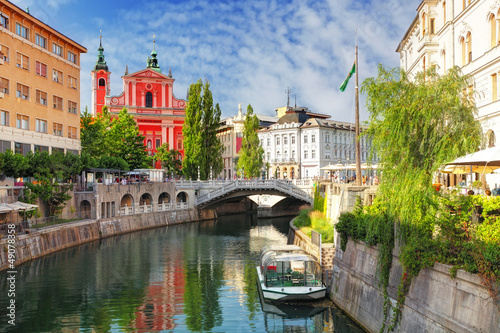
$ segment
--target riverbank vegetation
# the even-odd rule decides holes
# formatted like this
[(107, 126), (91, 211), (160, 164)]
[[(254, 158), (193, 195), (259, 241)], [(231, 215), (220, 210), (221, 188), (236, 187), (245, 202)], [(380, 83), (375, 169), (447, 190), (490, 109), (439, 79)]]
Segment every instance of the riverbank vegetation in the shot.
[[(360, 200), (352, 212), (341, 214), (336, 229), (341, 234), (343, 250), (349, 237), (379, 246), (378, 274), (385, 299), (384, 310), (385, 317), (381, 332), (394, 329), (399, 321), (404, 301), (412, 280), (422, 268), (430, 267), (437, 261), (453, 265), (450, 274), (455, 275), (458, 268), (479, 274), (494, 296), (497, 296), (492, 285), (499, 282), (500, 249), (498, 235), (497, 211), (500, 207), (500, 199), (493, 198), (486, 201), (478, 196), (469, 197), (437, 191), (432, 187), (433, 176), (441, 166), (461, 155), (475, 151), (480, 147), (482, 135), (480, 125), (474, 118), (475, 110), (469, 79), (454, 68), (441, 77), (432, 68), (419, 74), (412, 80), (400, 69), (387, 70), (379, 66), (378, 77), (368, 79), (363, 83), (362, 91), (367, 94), (367, 106), (370, 113), (370, 121), (367, 133), (373, 140), (373, 149), (379, 156), (382, 176), (374, 206), (362, 207)], [(398, 290), (397, 305), (392, 307), (387, 292), (393, 252), (396, 242), (400, 245), (399, 260), (403, 268)], [(484, 207), (480, 214), (475, 207)], [(392, 309), (392, 320), (387, 320)]]

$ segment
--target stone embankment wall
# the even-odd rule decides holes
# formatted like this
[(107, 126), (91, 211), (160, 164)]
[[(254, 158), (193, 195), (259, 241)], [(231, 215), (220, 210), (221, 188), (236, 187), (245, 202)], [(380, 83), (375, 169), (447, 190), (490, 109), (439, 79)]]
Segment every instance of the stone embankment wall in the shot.
[[(216, 218), (214, 211), (208, 210), (199, 211), (194, 209), (176, 211), (160, 212), (122, 216), (114, 218), (76, 222), (68, 223), (39, 229), (38, 231), (28, 234), (17, 235), (15, 239), (15, 265), (17, 265), (66, 248), (103, 238), (139, 230), (181, 223), (197, 221), (208, 220)], [(7, 235), (0, 240), (0, 271), (9, 269)]]
[(310, 238), (296, 227), (291, 220), (290, 225), (287, 243), (299, 246), (312, 256), (317, 260), (320, 261), (320, 257), (322, 258), (320, 263), (323, 269), (324, 281), (325, 285), (329, 288), (329, 284), (331, 280), (332, 268), (332, 258), (334, 257), (335, 251), (333, 244), (322, 244), (321, 252), (321, 256), (319, 247), (312, 243)]
[[(399, 326), (394, 331), (401, 332), (500, 332), (500, 302), (493, 300), (486, 287), (482, 285), (479, 276), (459, 270), (455, 279), (451, 279), (449, 272), (450, 266), (436, 263), (433, 268), (422, 270), (412, 283), (406, 298)], [(382, 326), (384, 299), (378, 285), (379, 281), (376, 274), (378, 250), (361, 242), (354, 242), (349, 239), (345, 253), (337, 246), (333, 263), (333, 275), (331, 280), (330, 297), (340, 308), (370, 332), (378, 332)], [(397, 290), (402, 273), (398, 258), (394, 253), (388, 291), (393, 307), (396, 303)], [(392, 318), (392, 312), (389, 317), (389, 325)]]

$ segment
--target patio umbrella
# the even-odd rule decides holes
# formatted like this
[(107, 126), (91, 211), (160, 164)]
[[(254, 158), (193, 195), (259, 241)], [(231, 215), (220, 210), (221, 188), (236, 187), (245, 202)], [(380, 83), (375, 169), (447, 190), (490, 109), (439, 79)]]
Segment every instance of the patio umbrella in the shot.
[(455, 160), (451, 162), (447, 163), (447, 165), (464, 165), (483, 166), (500, 167), (500, 146), (498, 147), (493, 147), (489, 148), (470, 154), (460, 157)]
[(321, 168), (323, 170), (332, 170), (330, 171), (337, 170), (341, 170), (344, 166), (341, 164), (336, 164), (334, 165), (330, 164)]
[(440, 170), (443, 173), (463, 174), (470, 173), (475, 173), (488, 174), (493, 172), (500, 167), (486, 165), (488, 166), (476, 165), (447, 165), (446, 167)]

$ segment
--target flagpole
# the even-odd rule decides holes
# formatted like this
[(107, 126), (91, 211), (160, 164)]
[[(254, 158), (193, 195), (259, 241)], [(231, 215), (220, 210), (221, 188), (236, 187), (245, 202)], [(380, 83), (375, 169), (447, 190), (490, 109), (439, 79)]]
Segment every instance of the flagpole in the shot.
[(356, 185), (361, 187), (362, 183), (361, 168), (360, 147), (360, 143), (359, 138), (360, 134), (359, 121), (359, 99), (358, 76), (359, 69), (358, 64), (358, 57), (357, 34), (357, 28), (356, 30), (355, 53), (355, 69), (356, 67), (355, 76), (355, 134), (356, 164)]

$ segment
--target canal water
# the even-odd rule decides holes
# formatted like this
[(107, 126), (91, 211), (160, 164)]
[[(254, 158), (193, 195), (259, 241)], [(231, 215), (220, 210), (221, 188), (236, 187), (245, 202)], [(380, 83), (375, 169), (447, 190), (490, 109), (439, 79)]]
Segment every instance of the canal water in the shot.
[(179, 225), (142, 231), (105, 239), (65, 250), (16, 267), (15, 300), (15, 326), (8, 324), (7, 309), (9, 305), (7, 272), (0, 272), (0, 332), (232, 332), (364, 332), (328, 301), (272, 307), (265, 304), (264, 311), (259, 298), (255, 268), (261, 247), (271, 244), (285, 244), (290, 218), (257, 219), (255, 215), (240, 215), (219, 218), (215, 221)]

